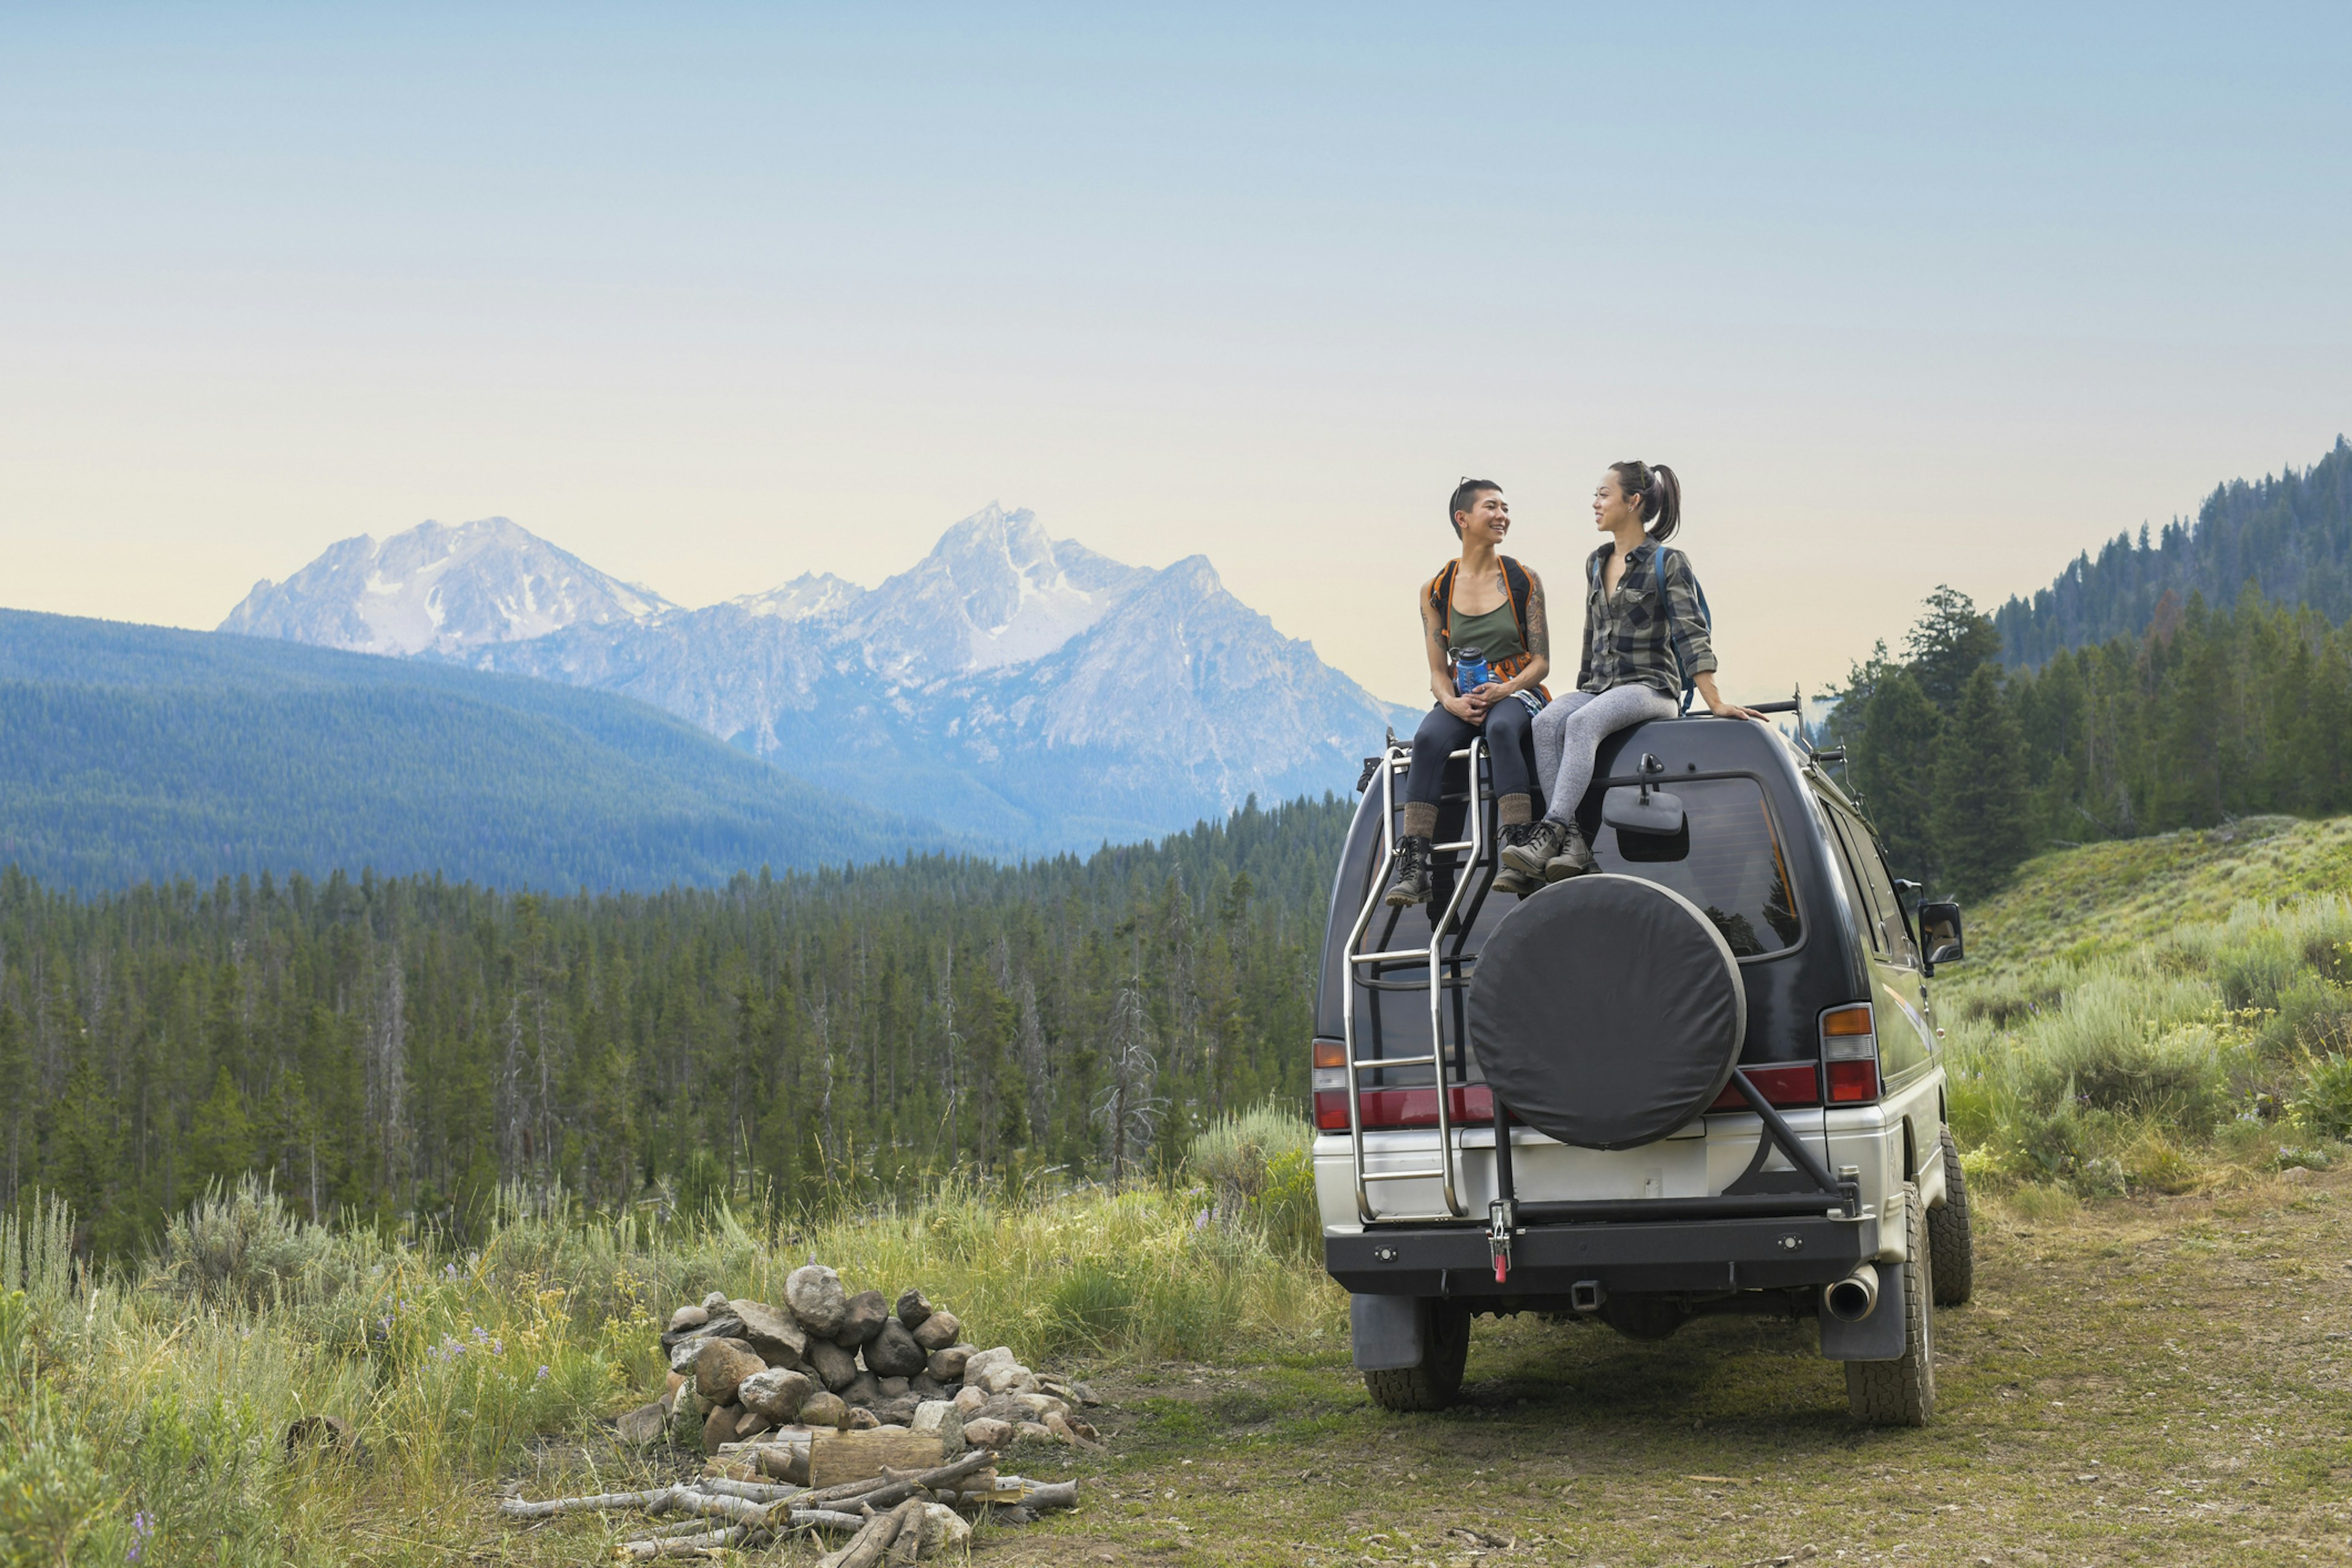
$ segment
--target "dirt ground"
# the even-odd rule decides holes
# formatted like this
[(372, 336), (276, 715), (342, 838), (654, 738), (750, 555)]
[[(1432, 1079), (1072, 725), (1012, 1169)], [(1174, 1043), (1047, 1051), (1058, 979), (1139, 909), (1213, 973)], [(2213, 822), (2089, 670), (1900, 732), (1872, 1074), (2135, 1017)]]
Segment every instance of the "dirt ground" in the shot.
[(1026, 1529), (985, 1531), (974, 1561), (1004, 1564), (1147, 1563), (1573, 1563), (1583, 1568), (1807, 1563), (2265, 1564), (2352, 1559), (2352, 1428), (2343, 1366), (2352, 1341), (2352, 1173), (2294, 1173), (2220, 1194), (2106, 1202), (2036, 1222), (1993, 1203), (1979, 1207), (1977, 1299), (1938, 1314), (1938, 1419), (1921, 1431), (1864, 1431), (1846, 1418), (1842, 1368), (1817, 1359), (1808, 1331), (1757, 1320), (1703, 1320), (1664, 1343), (1635, 1343), (1598, 1327), (1479, 1320), (1463, 1405), (1443, 1415), (1393, 1415), (1372, 1408), (1340, 1353), (1258, 1366), (1178, 1366), (1100, 1372), (1120, 1412), (1113, 1457), (1024, 1468), (1085, 1478), (1083, 1510)]

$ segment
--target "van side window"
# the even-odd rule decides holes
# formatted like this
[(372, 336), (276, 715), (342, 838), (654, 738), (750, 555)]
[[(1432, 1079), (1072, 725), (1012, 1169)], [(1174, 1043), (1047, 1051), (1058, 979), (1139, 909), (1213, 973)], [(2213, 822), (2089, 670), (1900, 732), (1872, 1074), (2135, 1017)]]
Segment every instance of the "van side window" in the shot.
[(1817, 805), (1829, 830), (1827, 837), (1856, 921), (1866, 934), (1872, 952), (1885, 955), (1884, 937), (1877, 913), (1864, 889), (1863, 881), (1856, 870), (1853, 853), (1847, 840), (1845, 825), (1840, 812), (1826, 798), (1817, 798)]
[(1850, 825), (1855, 843), (1856, 857), (1879, 910), (1888, 950), (1901, 962), (1917, 964), (1918, 955), (1888, 868), (1874, 836), (1858, 822)]

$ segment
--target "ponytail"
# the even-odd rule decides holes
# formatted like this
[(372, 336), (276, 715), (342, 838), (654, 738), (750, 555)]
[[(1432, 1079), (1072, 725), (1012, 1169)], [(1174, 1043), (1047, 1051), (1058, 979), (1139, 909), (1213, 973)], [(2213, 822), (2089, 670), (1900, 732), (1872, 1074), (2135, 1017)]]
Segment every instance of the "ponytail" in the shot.
[(1636, 459), (1612, 464), (1611, 471), (1617, 477), (1621, 489), (1629, 500), (1639, 499), (1640, 517), (1651, 540), (1662, 543), (1671, 538), (1678, 529), (1680, 510), (1680, 482), (1671, 468), (1662, 465), (1650, 465)]

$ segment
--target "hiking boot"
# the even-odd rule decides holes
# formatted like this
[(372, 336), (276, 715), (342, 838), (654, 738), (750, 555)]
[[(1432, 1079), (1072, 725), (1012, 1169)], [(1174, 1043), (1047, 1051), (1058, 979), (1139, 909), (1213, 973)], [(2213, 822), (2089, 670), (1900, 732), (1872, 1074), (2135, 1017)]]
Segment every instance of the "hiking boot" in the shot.
[(1525, 829), (1525, 836), (1516, 843), (1507, 842), (1501, 852), (1501, 858), (1506, 868), (1538, 882), (1546, 877), (1548, 864), (1559, 853), (1570, 828), (1547, 816)]
[[(1521, 869), (1498, 853), (1498, 867), (1491, 885), (1494, 891), (1524, 898), (1544, 886), (1542, 878)], [(1500, 851), (1505, 852), (1526, 842), (1533, 831), (1533, 824), (1513, 824), (1502, 826), (1499, 831)]]
[(1399, 838), (1395, 853), (1396, 872), (1383, 900), (1389, 907), (1402, 909), (1427, 902), (1432, 893), (1431, 858), (1432, 838), (1422, 836), (1411, 836)]
[(1596, 868), (1594, 858), (1580, 828), (1572, 825), (1563, 825), (1560, 847), (1545, 868), (1546, 881), (1556, 882), (1587, 873)]

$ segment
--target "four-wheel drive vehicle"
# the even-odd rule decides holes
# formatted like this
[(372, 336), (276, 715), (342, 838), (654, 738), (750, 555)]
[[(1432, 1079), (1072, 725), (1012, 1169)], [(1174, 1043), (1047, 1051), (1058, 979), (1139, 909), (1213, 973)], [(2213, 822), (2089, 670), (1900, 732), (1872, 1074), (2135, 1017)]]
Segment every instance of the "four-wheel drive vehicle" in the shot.
[(1394, 1410), (1440, 1407), (1459, 1391), (1472, 1316), (1529, 1311), (1600, 1320), (1635, 1338), (1663, 1338), (1696, 1314), (1749, 1311), (1819, 1321), (1822, 1355), (1844, 1362), (1853, 1415), (1869, 1423), (1921, 1425), (1933, 1414), (1933, 1308), (1967, 1300), (1972, 1278), (1969, 1218), (1927, 980), (1962, 953), (1959, 910), (1948, 902), (1909, 907), (1860, 810), (1819, 765), (1766, 723), (1691, 717), (1643, 723), (1609, 739), (1579, 816), (1599, 868), (1517, 900), (1491, 893), (1496, 832), (1480, 742), (1455, 755), (1441, 818), (1435, 894), (1426, 905), (1399, 911), (1382, 902), (1406, 748), (1374, 758), (1339, 871), (1318, 996), (1314, 1051), (1315, 1166), (1328, 1271), (1351, 1292), (1355, 1358), (1376, 1401)]

